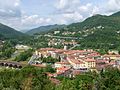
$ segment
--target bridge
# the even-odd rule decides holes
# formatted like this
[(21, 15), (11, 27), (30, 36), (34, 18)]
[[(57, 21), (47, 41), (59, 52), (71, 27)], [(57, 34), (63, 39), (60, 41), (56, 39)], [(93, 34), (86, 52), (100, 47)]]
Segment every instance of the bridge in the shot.
[(22, 65), (17, 62), (13, 62), (5, 61), (0, 61), (0, 66), (9, 67), (13, 68), (17, 68), (21, 69), (22, 67)]

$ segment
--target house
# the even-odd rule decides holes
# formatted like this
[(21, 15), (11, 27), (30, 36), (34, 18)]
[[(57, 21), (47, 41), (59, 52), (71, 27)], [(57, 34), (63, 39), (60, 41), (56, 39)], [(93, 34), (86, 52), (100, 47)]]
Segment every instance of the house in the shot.
[(86, 58), (83, 54), (82, 56), (74, 54), (74, 56), (71, 56), (71, 55), (67, 57), (68, 62), (72, 65), (74, 69), (81, 69), (86, 70), (92, 68), (94, 68), (96, 65), (96, 63), (94, 59), (88, 58)]
[(72, 72), (71, 68), (67, 67), (59, 67), (61, 68), (57, 68), (56, 73), (55, 72), (54, 77), (60, 76), (71, 77)]
[(84, 60), (85, 62), (85, 66), (88, 68), (95, 68), (96, 66), (96, 61), (93, 59), (88, 58)]
[(69, 67), (70, 69), (71, 66), (69, 62), (56, 62), (55, 64), (55, 68), (65, 67)]
[(74, 69), (83, 69), (87, 68), (85, 65), (85, 63), (79, 60), (73, 59), (68, 59), (69, 63), (71, 64)]

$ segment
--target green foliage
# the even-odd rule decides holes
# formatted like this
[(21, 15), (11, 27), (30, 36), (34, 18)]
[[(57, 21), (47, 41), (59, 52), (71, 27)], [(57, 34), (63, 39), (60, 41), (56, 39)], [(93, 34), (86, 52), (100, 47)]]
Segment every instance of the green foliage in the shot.
[(42, 58), (42, 62), (45, 63), (52, 63), (55, 64), (53, 63), (60, 61), (58, 59), (54, 58), (53, 58), (50, 56), (46, 58)]
[(32, 50), (30, 49), (26, 51), (21, 53), (20, 55), (15, 58), (15, 61), (25, 61), (30, 57), (32, 56)]
[(102, 55), (109, 53), (108, 52), (108, 50), (102, 49), (96, 51), (98, 52)]
[(43, 70), (46, 72), (55, 73), (56, 71), (54, 68), (53, 69), (51, 65), (47, 65), (47, 67)]
[(116, 68), (112, 68), (111, 67), (107, 68), (105, 72), (103, 71), (101, 72), (101, 76), (99, 82), (101, 82), (101, 83), (103, 87), (102, 89), (101, 85), (98, 86), (103, 90), (104, 89), (111, 90), (119, 90), (120, 88), (120, 77), (119, 79), (120, 75), (120, 71)]
[(41, 69), (30, 66), (28, 66), (20, 70), (5, 70), (0, 72), (0, 90), (5, 90), (3, 89), (8, 90), (49, 90), (45, 88), (49, 86), (49, 89), (52, 90), (51, 88), (53, 88), (49, 85), (52, 85), (50, 81), (48, 80), (47, 76), (43, 73)]
[(10, 58), (14, 51), (15, 51), (14, 47), (14, 43), (10, 41), (6, 41), (3, 45), (3, 47), (1, 49), (1, 57), (0, 58)]
[(54, 90), (119, 90), (120, 86), (120, 78), (119, 80), (120, 75), (120, 71), (116, 68), (108, 68), (104, 71), (100, 71), (102, 72), (99, 74), (95, 72), (90, 72), (83, 74), (79, 75), (76, 77), (72, 79), (63, 78), (59, 80), (62, 80), (61, 84), (55, 87), (57, 88)]
[[(116, 68), (109, 67), (104, 70), (103, 70), (99, 73), (94, 72), (90, 72), (84, 73), (79, 75), (74, 78), (72, 78), (58, 77), (57, 79), (61, 80), (61, 83), (58, 85), (56, 85), (52, 84), (44, 73), (47, 72), (47, 71), (41, 68), (39, 68), (31, 66), (26, 66), (28, 67), (25, 67), (20, 70), (9, 70), (11, 69), (0, 71), (0, 90), (8, 89), (9, 90), (119, 90), (120, 86), (120, 71)], [(49, 68), (49, 67), (50, 66), (46, 67)]]
[(21, 39), (21, 40), (25, 38), (26, 37), (28, 37), (26, 35), (18, 31), (17, 31), (14, 29), (5, 25), (1, 24), (0, 25), (0, 39), (4, 39), (2, 38), (7, 39)]
[(14, 51), (14, 49), (10, 48), (7, 49), (1, 54), (5, 57), (10, 58), (12, 54)]

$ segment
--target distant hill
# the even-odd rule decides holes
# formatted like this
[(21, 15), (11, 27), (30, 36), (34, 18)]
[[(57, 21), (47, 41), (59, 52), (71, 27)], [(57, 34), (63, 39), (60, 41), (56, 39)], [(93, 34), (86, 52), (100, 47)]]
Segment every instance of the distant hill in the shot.
[(26, 35), (18, 31), (17, 31), (14, 29), (10, 27), (0, 23), (0, 39), (4, 39), (2, 38), (7, 39), (21, 39), (25, 37), (26, 37)]
[(55, 25), (41, 26), (37, 28), (33, 29), (32, 29), (26, 32), (26, 34), (32, 35), (38, 33), (43, 33), (47, 32), (51, 30), (57, 29), (60, 28), (58, 29), (65, 27), (65, 25), (59, 25), (55, 24)]

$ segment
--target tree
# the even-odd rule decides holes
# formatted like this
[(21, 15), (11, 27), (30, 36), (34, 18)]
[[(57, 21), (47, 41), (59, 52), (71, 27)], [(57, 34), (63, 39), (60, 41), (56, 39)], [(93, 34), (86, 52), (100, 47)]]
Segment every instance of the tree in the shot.
[(17, 61), (25, 61), (30, 57), (32, 56), (32, 50), (30, 50), (32, 49), (28, 50), (22, 53), (14, 59)]
[(55, 73), (55, 69), (54, 68), (53, 69), (51, 65), (47, 65), (46, 69), (45, 67), (45, 72)]

